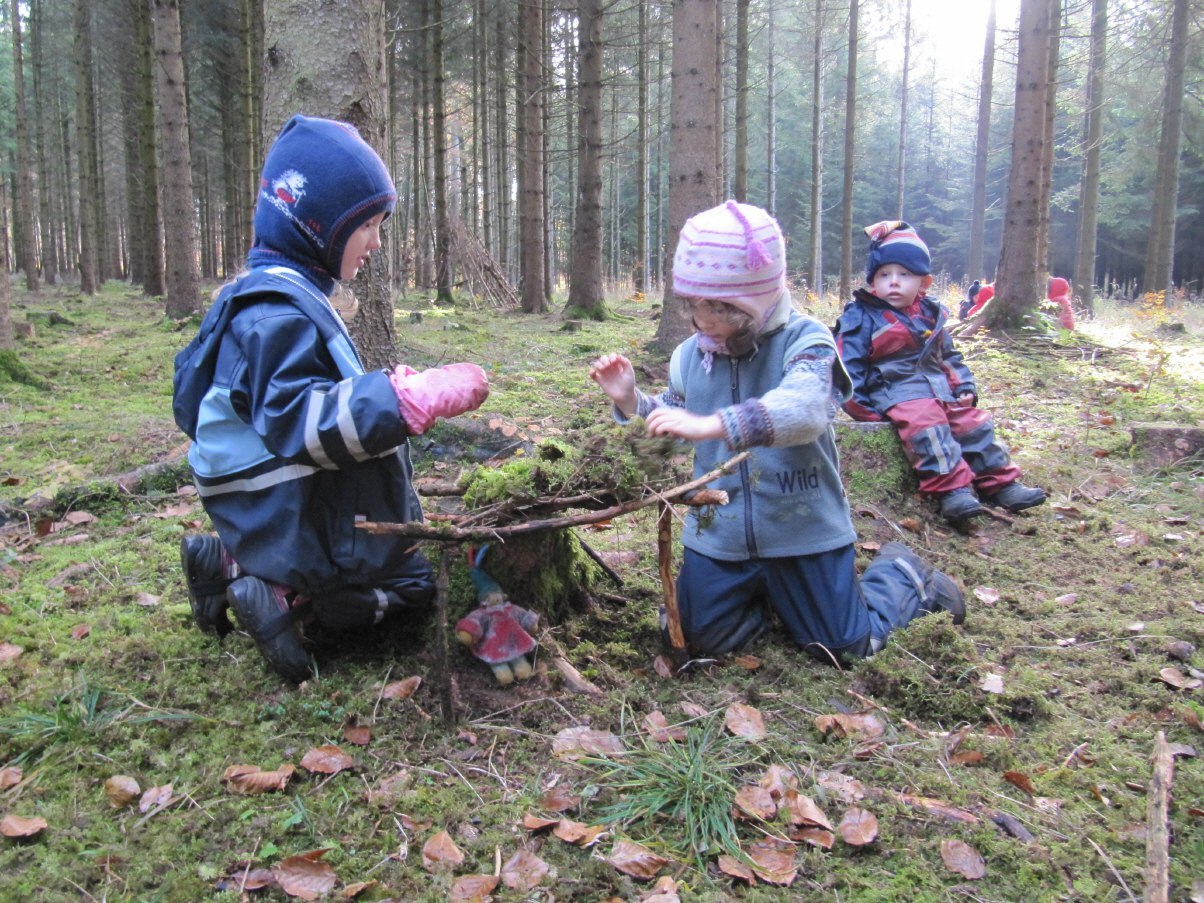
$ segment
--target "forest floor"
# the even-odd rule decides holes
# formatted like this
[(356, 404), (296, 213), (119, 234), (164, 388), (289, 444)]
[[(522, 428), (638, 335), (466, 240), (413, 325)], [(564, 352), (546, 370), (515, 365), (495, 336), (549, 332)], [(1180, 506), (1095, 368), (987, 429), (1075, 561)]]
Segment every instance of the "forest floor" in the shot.
[[(219, 642), (194, 628), (177, 558), (181, 535), (209, 527), (180, 462), (184, 445), (170, 415), (172, 357), (196, 328), (165, 322), (160, 302), (112, 283), (92, 299), (60, 286), (30, 296), (14, 283), (13, 318), (35, 324), (0, 380), (0, 899), (25, 901), (284, 900), (328, 896), (373, 901), (828, 900), (1137, 901), (1159, 880), (1159, 851), (1169, 854), (1170, 900), (1198, 900), (1204, 892), (1204, 765), (1192, 747), (1204, 740), (1204, 460), (1159, 464), (1131, 446), (1135, 422), (1201, 424), (1204, 411), (1204, 311), (1106, 305), (1077, 333), (970, 337), (961, 342), (987, 406), (1030, 483), (1048, 488), (1049, 504), (1022, 514), (981, 519), (966, 533), (950, 530), (896, 468), (865, 464), (841, 438), (862, 566), (882, 543), (900, 538), (965, 585), (970, 612), (960, 628), (942, 614), (916, 620), (874, 657), (845, 672), (811, 659), (774, 634), (732, 660), (696, 662), (677, 675), (667, 668), (656, 620), (661, 597), (653, 508), (580, 533), (623, 581), (601, 586), (590, 606), (541, 625), (536, 677), (505, 689), (458, 645), (450, 651), (451, 674), (439, 673), (438, 625), (316, 641), (317, 678), (295, 689), (271, 673), (243, 632)], [(657, 305), (627, 298), (613, 301), (622, 318), (568, 328), (561, 318), (403, 300), (397, 317), (402, 359), (416, 368), (454, 360), (477, 360), (489, 371), (493, 395), (471, 420), (508, 422), (533, 443), (608, 422), (608, 404), (585, 375), (590, 359), (611, 348), (631, 355), (649, 389), (663, 386), (664, 362), (650, 347)], [(472, 466), (419, 439), (413, 454), (420, 473), (447, 479)], [(559, 653), (598, 693), (572, 691), (555, 656)], [(453, 619), (474, 604), (462, 591), (448, 602)]]

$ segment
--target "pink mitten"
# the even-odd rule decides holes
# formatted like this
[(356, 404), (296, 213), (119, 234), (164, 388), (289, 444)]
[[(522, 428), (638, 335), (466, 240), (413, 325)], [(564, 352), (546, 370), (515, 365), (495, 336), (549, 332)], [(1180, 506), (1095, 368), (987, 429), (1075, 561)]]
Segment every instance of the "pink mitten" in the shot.
[(457, 363), (417, 372), (405, 365), (398, 365), (389, 377), (398, 398), (400, 414), (415, 434), (423, 434), (437, 418), (451, 417), (478, 408), (488, 396), (489, 388), (486, 375), (480, 367), (471, 363)]

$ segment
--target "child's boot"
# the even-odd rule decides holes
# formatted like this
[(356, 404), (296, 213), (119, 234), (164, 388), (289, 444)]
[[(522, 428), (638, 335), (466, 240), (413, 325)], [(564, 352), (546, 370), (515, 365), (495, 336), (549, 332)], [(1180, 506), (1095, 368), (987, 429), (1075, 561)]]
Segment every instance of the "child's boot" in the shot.
[(1029, 487), (1017, 480), (1003, 486), (996, 492), (988, 496), (984, 496), (984, 501), (992, 506), (1001, 507), (1013, 513), (1043, 504), (1047, 498), (1046, 492), (1038, 487)]
[(940, 513), (946, 520), (955, 525), (959, 525), (969, 519), (985, 514), (985, 510), (971, 488), (967, 486), (946, 492), (940, 498)]
[(901, 542), (893, 541), (883, 545), (873, 562), (891, 562), (905, 571), (920, 594), (920, 608), (930, 613), (942, 610), (949, 612), (955, 625), (961, 625), (965, 620), (966, 606), (964, 593), (952, 578), (937, 569)]
[(202, 632), (215, 632), (220, 640), (233, 629), (228, 617), (227, 587), (240, 573), (239, 566), (226, 550), (216, 534), (190, 534), (182, 537), (180, 545), (181, 565), (185, 575), (194, 621)]
[(294, 683), (300, 683), (312, 675), (310, 659), (303, 647), (297, 608), (291, 605), (287, 597), (288, 588), (251, 576), (236, 579), (227, 589), (227, 598), (241, 625), (255, 642), (260, 652), (274, 670)]

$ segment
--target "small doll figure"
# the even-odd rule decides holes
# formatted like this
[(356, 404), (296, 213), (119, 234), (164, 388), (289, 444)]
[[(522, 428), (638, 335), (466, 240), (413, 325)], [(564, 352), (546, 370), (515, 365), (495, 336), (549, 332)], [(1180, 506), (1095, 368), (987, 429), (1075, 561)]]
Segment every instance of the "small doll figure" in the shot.
[(468, 550), (469, 571), (477, 594), (479, 606), (456, 623), (456, 637), (479, 659), (490, 666), (498, 682), (503, 685), (510, 685), (515, 679), (524, 680), (532, 676), (533, 668), (528, 655), (537, 645), (529, 632), (535, 629), (538, 622), (538, 614), (510, 602), (497, 582), (481, 568), (481, 562), (488, 548), (484, 546), (474, 555), (472, 548)]

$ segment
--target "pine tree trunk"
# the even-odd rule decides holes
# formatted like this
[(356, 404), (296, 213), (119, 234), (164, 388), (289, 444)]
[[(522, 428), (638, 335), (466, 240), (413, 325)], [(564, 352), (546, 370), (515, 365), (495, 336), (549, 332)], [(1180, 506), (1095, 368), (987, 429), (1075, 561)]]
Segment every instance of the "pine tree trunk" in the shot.
[(776, 94), (777, 90), (775, 52), (775, 7), (770, 3), (767, 14), (766, 103), (766, 136), (767, 148), (766, 171), (766, 195), (765, 204), (767, 212), (776, 217), (777, 185), (777, 173)]
[(900, 118), (898, 140), (895, 207), (898, 219), (904, 219), (906, 182), (905, 177), (909, 88), (912, 11), (912, 0), (906, 0), (903, 46), (904, 50), (901, 89)]
[(1074, 277), (1074, 292), (1080, 304), (1086, 308), (1089, 316), (1094, 315), (1094, 296), (1101, 158), (1104, 89), (1103, 74), (1107, 45), (1107, 0), (1093, 0), (1092, 10), (1091, 47), (1088, 67), (1084, 141), (1085, 150), (1080, 190), (1076, 263)]
[(92, 68), (89, 0), (76, 0), (74, 20), (75, 35), (74, 66), (76, 81), (76, 148), (78, 160), (79, 206), (78, 237), (79, 242), (78, 265), (80, 276), (80, 291), (86, 295), (94, 294), (98, 288), (97, 221), (97, 205), (100, 192), (96, 156), (96, 138), (93, 126), (94, 120), (95, 95)]
[(1179, 162), (1182, 134), (1184, 89), (1188, 38), (1189, 0), (1174, 0), (1171, 30), (1171, 41), (1162, 106), (1162, 121), (1158, 144), (1155, 189), (1143, 281), (1143, 291), (1147, 293), (1168, 293), (1173, 287), (1173, 269)]
[(735, 130), (734, 141), (733, 196), (737, 201), (746, 202), (748, 193), (748, 96), (749, 92), (748, 81), (748, 20), (750, 0), (735, 0), (736, 20), (735, 101), (734, 122)]
[(48, 286), (58, 282), (60, 266), (57, 218), (54, 214), (52, 174), (57, 171), (47, 136), (52, 128), (50, 124), (50, 106), (46, 97), (46, 76), (47, 62), (44, 47), (43, 0), (34, 0), (30, 4), (30, 39), (33, 68), (33, 83), (36, 168), (39, 175), (38, 182), (39, 219), (41, 227), (41, 267), (43, 280)]
[(545, 312), (545, 282), (543, 170), (543, 115), (544, 89), (542, 68), (543, 54), (543, 0), (523, 0), (518, 7), (519, 19), (518, 70), (518, 131), (517, 136), (520, 239), (521, 295), (522, 309), (528, 313)]
[(823, 88), (823, 54), (822, 45), (824, 0), (816, 0), (812, 48), (813, 52), (811, 137), (810, 236), (807, 270), (811, 287), (817, 296), (822, 296), (824, 290), (823, 271), (823, 188), (824, 174), (823, 155), (824, 151)]
[(576, 213), (574, 223), (570, 288), (565, 312), (600, 320), (603, 312), (602, 211), (602, 194), (603, 184), (601, 167), (602, 145), (602, 39), (603, 13), (601, 0), (578, 0), (578, 74), (578, 179)]
[(1050, 11), (1048, 67), (1046, 82), (1046, 97), (1041, 177), (1039, 182), (1041, 193), (1038, 206), (1040, 217), (1038, 232), (1037, 257), (1039, 276), (1049, 277), (1049, 254), (1050, 206), (1053, 172), (1054, 144), (1054, 131), (1061, 28), (1061, 0), (1053, 0)]
[(18, 245), (20, 268), (24, 271), (27, 290), (32, 292), (40, 290), (40, 278), (38, 262), (38, 233), (35, 203), (30, 134), (27, 115), (20, 8), (18, 0), (11, 0), (10, 25), (12, 29), (13, 55), (13, 100), (15, 108), (16, 172), (17, 192), (15, 210), (21, 240)]
[(141, 161), (141, 222), (146, 234), (143, 289), (150, 296), (162, 297), (167, 293), (163, 241), (164, 222), (160, 191), (160, 169), (156, 120), (156, 99), (151, 35), (152, 29), (149, 5), (142, 0), (133, 0), (138, 7), (135, 28), (142, 49), (137, 66), (139, 87), (138, 134), (141, 145), (139, 157)]
[(511, 254), (511, 166), (509, 152), (509, 135), (511, 127), (508, 100), (509, 96), (507, 74), (510, 70), (506, 39), (507, 29), (506, 4), (495, 4), (496, 25), (495, 30), (494, 77), (495, 93), (495, 126), (496, 176), (498, 223), (496, 231), (496, 246), (493, 251), (503, 272), (512, 277)]
[(1049, 71), (1051, 9), (1055, 0), (1021, 0), (1011, 165), (1009, 174), (1001, 252), (995, 300), (988, 309), (989, 325), (1018, 328), (1044, 295), (1038, 252), (1038, 237), (1041, 220), (1042, 179), (1046, 129), (1047, 79)]
[(719, 0), (677, 0), (673, 7), (673, 48), (670, 78), (669, 210), (665, 246), (665, 280), (662, 311), (656, 341), (662, 351), (669, 352), (692, 332), (690, 318), (671, 287), (672, 257), (680, 230), (689, 217), (719, 203), (721, 188), (719, 157), (721, 122), (717, 114), (720, 89), (717, 77), (717, 55), (719, 27)]
[(984, 44), (979, 94), (978, 117), (975, 146), (973, 185), (971, 208), (970, 241), (967, 269), (969, 279), (987, 279), (990, 274), (984, 269), (987, 168), (990, 142), (995, 46), (995, 0), (988, 0), (988, 14)]
[(194, 196), (178, 0), (152, 0), (152, 38), (156, 61), (158, 106), (161, 113), (164, 169), (164, 239), (166, 266), (166, 314), (173, 319), (185, 319), (201, 309), (200, 279), (197, 270), (197, 228), (194, 210)]
[(637, 201), (636, 205), (637, 225), (636, 249), (637, 263), (633, 281), (637, 291), (646, 299), (650, 292), (649, 260), (650, 256), (648, 223), (649, 217), (649, 201), (648, 197), (649, 181), (649, 67), (648, 50), (650, 39), (648, 32), (648, 14), (647, 3), (638, 3), (637, 68)]
[[(348, 122), (385, 159), (389, 149), (384, 41), (386, 32), (382, 3), (364, 0), (266, 0), (264, 23), (264, 44), (269, 48), (264, 73), (264, 120), (273, 140), (282, 125), (293, 115), (299, 112)], [(367, 370), (391, 367), (397, 360), (387, 229), (382, 231), (383, 248), (371, 256), (351, 287), (359, 302), (359, 313), (349, 326), (355, 344)]]
[(842, 198), (842, 224), (841, 261), (839, 283), (839, 297), (843, 300), (850, 297), (853, 282), (852, 261), (852, 243), (854, 234), (853, 213), (854, 170), (856, 143), (855, 139), (856, 123), (856, 93), (859, 5), (858, 0), (851, 0), (849, 16), (848, 55), (848, 66), (846, 80), (846, 98)]
[(436, 298), (439, 304), (452, 305), (454, 301), (452, 290), (452, 263), (450, 257), (450, 225), (448, 191), (448, 155), (446, 113), (444, 90), (444, 53), (443, 0), (433, 0), (431, 31), (432, 114), (435, 226), (435, 258)]

